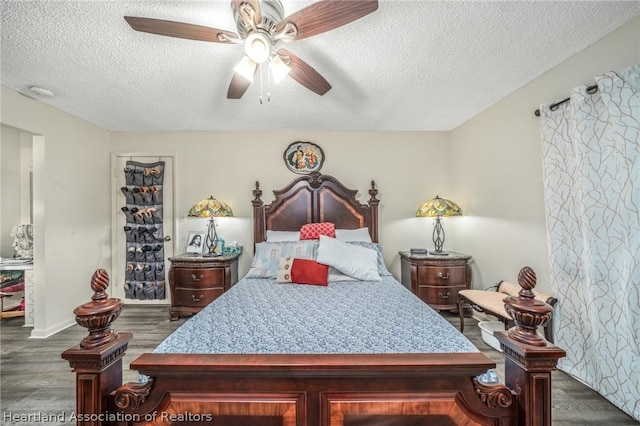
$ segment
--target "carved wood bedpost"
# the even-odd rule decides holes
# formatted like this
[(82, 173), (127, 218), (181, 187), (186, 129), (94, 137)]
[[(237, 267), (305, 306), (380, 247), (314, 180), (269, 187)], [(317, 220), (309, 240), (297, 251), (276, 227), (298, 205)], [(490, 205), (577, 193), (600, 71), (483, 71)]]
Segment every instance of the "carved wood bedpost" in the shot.
[(109, 284), (109, 275), (104, 269), (98, 269), (93, 275), (91, 281), (91, 287), (94, 292), (91, 301), (77, 307), (74, 311), (77, 323), (89, 330), (89, 334), (77, 345), (63, 352), (61, 357), (68, 361), (71, 367), (76, 374), (76, 412), (78, 425), (99, 425), (103, 424), (102, 418), (109, 409), (109, 393), (122, 385), (122, 358), (126, 351), (128, 343), (132, 337), (131, 333), (119, 333), (111, 329), (110, 325), (120, 314), (123, 302), (119, 299), (109, 298), (105, 291)]
[(380, 201), (376, 197), (378, 191), (375, 186), (375, 182), (373, 179), (371, 182), (371, 187), (368, 192), (370, 194), (370, 198), (368, 201), (369, 206), (371, 207), (370, 220), (369, 227), (372, 239), (375, 243), (379, 241), (378, 228), (378, 208)]
[(266, 241), (265, 226), (265, 219), (263, 206), (264, 204), (261, 199), (262, 191), (259, 187), (259, 183), (260, 182), (256, 181), (255, 186), (255, 190), (253, 190), (254, 199), (252, 201), (253, 210), (254, 226), (253, 225), (254, 233), (254, 252), (255, 250), (255, 243)]
[(506, 332), (499, 332), (495, 333), (505, 356), (505, 384), (519, 395), (518, 400), (518, 426), (551, 426), (551, 373), (555, 368), (558, 360), (566, 355), (564, 350), (548, 342), (537, 333), (538, 326), (543, 326), (550, 320), (554, 310), (550, 305), (535, 298), (532, 290), (536, 284), (536, 274), (530, 267), (523, 267), (518, 276), (518, 282), (522, 288), (518, 296), (509, 296), (504, 299), (506, 309), (516, 325)]

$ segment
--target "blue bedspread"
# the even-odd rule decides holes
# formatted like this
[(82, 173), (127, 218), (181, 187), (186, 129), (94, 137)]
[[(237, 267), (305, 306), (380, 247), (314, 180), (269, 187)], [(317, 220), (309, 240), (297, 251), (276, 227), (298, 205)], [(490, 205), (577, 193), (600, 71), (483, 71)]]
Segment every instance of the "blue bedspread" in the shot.
[(478, 352), (477, 348), (453, 326), (391, 276), (383, 276), (382, 282), (331, 282), (327, 287), (277, 283), (271, 279), (243, 279), (215, 301), (186, 322), (155, 349), (156, 353), (243, 353), (247, 354), (302, 353), (429, 353)]

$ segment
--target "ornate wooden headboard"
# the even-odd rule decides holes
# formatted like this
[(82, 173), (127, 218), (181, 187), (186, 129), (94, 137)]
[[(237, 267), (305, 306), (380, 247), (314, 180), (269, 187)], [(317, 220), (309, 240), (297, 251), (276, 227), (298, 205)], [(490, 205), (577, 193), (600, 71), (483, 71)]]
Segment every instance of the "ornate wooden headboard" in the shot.
[(370, 196), (367, 204), (362, 204), (355, 199), (358, 190), (350, 190), (334, 177), (315, 172), (298, 178), (281, 190), (274, 190), (275, 199), (271, 204), (265, 205), (261, 199), (262, 192), (259, 187), (259, 182), (256, 182), (256, 187), (253, 191), (254, 199), (252, 200), (253, 212), (254, 244), (266, 240), (266, 230), (283, 231), (299, 231), (300, 227), (306, 223), (325, 222), (335, 223), (337, 229), (354, 229), (367, 227), (373, 241), (378, 243), (378, 209), (379, 201), (376, 197), (378, 191), (375, 187), (375, 182), (371, 180), (371, 187), (368, 191)]

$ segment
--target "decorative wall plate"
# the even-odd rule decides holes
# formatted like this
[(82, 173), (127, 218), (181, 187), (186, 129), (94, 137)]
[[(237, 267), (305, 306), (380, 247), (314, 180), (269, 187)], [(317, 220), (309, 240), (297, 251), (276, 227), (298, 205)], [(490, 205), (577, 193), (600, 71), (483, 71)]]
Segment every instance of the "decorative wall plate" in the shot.
[(290, 144), (284, 152), (283, 158), (287, 167), (295, 173), (302, 174), (306, 174), (320, 170), (324, 161), (324, 154), (322, 150), (318, 145), (308, 142), (297, 141)]

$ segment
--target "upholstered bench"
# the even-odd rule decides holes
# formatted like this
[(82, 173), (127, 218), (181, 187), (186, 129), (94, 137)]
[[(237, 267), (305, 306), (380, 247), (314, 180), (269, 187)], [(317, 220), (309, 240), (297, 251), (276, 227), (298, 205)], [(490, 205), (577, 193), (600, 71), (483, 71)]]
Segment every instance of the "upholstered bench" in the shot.
[[(517, 296), (521, 288), (519, 285), (505, 281), (500, 281), (497, 286), (491, 287), (485, 290), (462, 290), (458, 292), (458, 309), (460, 320), (460, 331), (464, 332), (464, 308), (470, 307), (477, 311), (496, 317), (505, 325), (506, 330), (514, 325), (512, 320), (506, 311), (503, 300), (506, 296)], [(545, 302), (552, 306), (556, 305), (557, 299), (546, 293), (534, 288), (533, 291), (535, 298)], [(544, 331), (545, 337), (548, 341), (553, 343), (553, 315), (551, 319), (545, 326)]]

